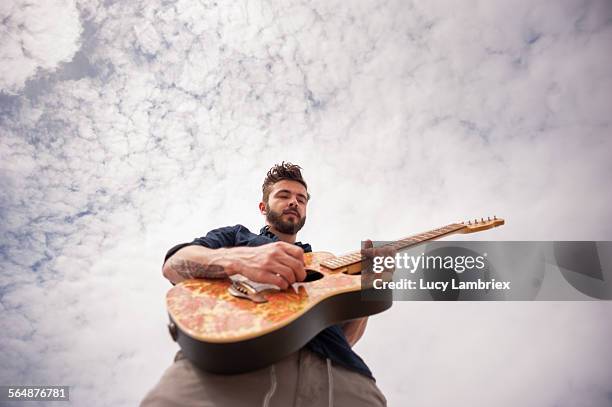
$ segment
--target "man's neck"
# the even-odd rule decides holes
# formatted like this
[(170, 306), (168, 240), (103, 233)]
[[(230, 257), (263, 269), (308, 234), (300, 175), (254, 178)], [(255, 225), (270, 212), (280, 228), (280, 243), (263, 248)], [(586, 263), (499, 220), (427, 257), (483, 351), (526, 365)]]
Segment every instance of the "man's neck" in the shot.
[(297, 234), (292, 234), (292, 235), (279, 232), (274, 226), (268, 224), (270, 232), (271, 232), (276, 236), (277, 236), (279, 240), (288, 243), (294, 244), (296, 241)]

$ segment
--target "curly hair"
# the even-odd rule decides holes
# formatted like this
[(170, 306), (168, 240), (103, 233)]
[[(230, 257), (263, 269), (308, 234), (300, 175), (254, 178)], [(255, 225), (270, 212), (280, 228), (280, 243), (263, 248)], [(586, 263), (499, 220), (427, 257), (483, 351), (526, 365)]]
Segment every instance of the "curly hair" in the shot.
[[(286, 164), (284, 161), (280, 164), (275, 164), (267, 173), (262, 186), (263, 202), (267, 202), (268, 200), (271, 188), (274, 184), (282, 180), (290, 180), (300, 182), (307, 190), (307, 185), (302, 176), (300, 166), (287, 162)], [(310, 199), (310, 194), (307, 194), (307, 198)]]

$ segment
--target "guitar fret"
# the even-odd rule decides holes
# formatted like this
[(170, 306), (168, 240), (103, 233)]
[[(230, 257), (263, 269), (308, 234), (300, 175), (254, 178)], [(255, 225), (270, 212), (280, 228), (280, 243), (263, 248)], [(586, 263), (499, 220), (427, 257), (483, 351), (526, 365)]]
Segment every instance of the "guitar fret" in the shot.
[[(397, 250), (405, 248), (452, 233), (462, 229), (466, 227), (466, 225), (458, 223), (453, 223), (440, 228), (431, 230), (426, 232), (404, 238), (384, 245), (386, 247), (391, 247)], [(326, 267), (330, 268), (334, 270), (352, 265), (361, 261), (362, 260), (362, 256), (360, 252), (354, 252), (345, 255), (323, 261), (321, 264)]]

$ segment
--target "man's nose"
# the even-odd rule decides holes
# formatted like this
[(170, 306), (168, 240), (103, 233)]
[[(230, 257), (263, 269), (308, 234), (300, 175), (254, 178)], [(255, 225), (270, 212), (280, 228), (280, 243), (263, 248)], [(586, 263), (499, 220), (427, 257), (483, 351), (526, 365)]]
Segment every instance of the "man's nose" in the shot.
[(289, 205), (291, 207), (296, 207), (298, 206), (297, 197), (296, 199), (295, 197), (290, 200)]

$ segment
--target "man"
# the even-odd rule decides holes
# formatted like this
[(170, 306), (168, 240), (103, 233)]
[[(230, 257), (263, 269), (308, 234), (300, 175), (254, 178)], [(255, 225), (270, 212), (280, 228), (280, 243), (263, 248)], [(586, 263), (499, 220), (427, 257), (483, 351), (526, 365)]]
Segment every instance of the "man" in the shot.
[[(368, 367), (351, 348), (364, 333), (367, 317), (327, 328), (320, 333), (298, 352), (269, 367), (252, 372), (234, 375), (216, 375), (198, 369), (179, 352), (174, 363), (164, 374), (160, 381), (143, 400), (141, 406), (301, 406), (386, 406), (386, 400), (378, 388)], [(178, 244), (167, 253), (162, 274), (174, 284), (189, 278), (224, 278), (238, 273), (256, 282), (274, 284), (283, 289), (305, 279), (303, 253), (312, 251), (310, 245), (296, 241), (298, 231), (305, 225), (309, 194), (299, 166), (284, 162), (269, 170), (262, 186), (263, 196), (258, 208), (266, 220), (266, 226), (256, 235), (241, 225), (216, 229), (190, 243)]]

